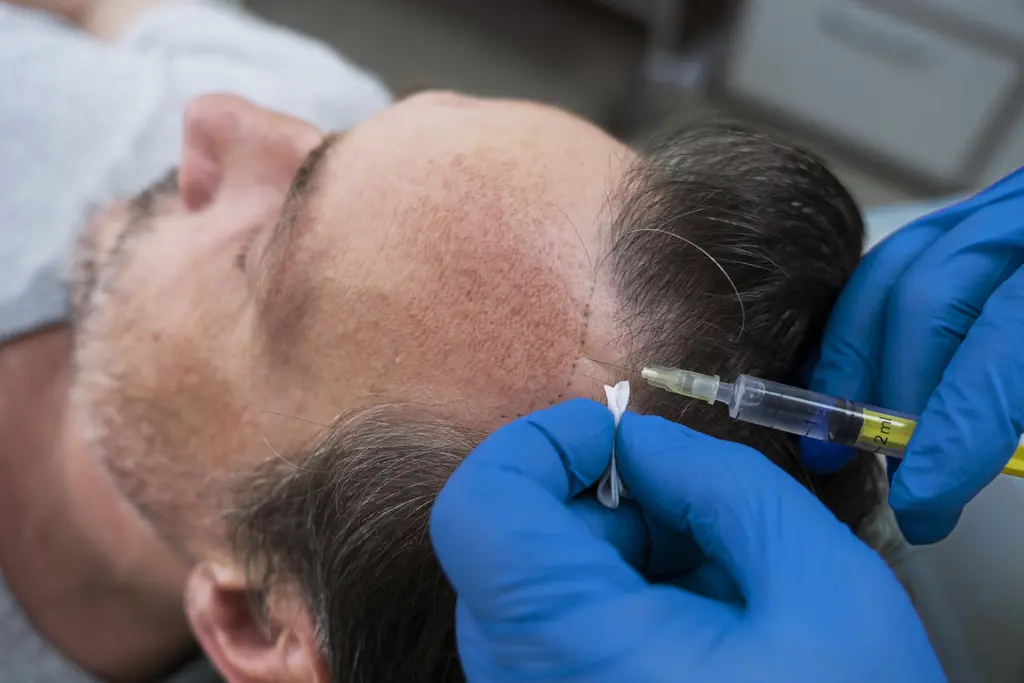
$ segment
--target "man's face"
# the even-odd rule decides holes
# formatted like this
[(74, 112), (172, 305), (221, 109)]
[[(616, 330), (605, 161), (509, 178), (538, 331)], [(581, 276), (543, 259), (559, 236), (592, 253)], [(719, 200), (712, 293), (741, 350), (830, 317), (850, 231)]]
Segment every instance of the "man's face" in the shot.
[(220, 529), (212, 517), (222, 508), (231, 475), (272, 457), (290, 458), (337, 416), (382, 404), (411, 403), (483, 429), (572, 395), (600, 396), (601, 369), (586, 359), (615, 357), (613, 321), (616, 302), (600, 266), (610, 212), (609, 197), (633, 153), (595, 128), (562, 112), (532, 104), (475, 100), (447, 94), (426, 94), (407, 99), (350, 131), (334, 135), (224, 95), (200, 98), (185, 113), (186, 139), (177, 176), (133, 202), (112, 206), (98, 216), (82, 241), (73, 300), (78, 374), (73, 395), (93, 445), (121, 485), (163, 531), (195, 553), (216, 545)]

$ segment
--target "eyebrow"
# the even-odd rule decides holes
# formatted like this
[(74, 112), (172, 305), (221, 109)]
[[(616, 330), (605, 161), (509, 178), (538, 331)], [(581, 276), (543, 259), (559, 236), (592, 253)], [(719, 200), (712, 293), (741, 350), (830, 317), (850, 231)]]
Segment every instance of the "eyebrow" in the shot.
[(318, 146), (307, 155), (294, 176), (278, 221), (274, 227), (261, 260), (267, 264), (275, 264), (275, 270), (288, 246), (295, 225), (299, 216), (303, 214), (312, 202), (319, 184), (319, 178), (329, 152), (344, 136), (344, 132), (334, 132), (326, 135)]

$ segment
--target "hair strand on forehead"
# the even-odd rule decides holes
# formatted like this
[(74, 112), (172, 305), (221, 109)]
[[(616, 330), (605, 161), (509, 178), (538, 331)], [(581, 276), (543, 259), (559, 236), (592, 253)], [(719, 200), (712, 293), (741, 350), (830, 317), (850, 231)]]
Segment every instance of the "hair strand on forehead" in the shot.
[(672, 238), (680, 240), (685, 242), (705, 255), (722, 273), (732, 287), (736, 295), (736, 299), (739, 306), (741, 317), (740, 327), (737, 333), (737, 338), (742, 335), (746, 325), (746, 313), (742, 298), (738, 288), (727, 270), (718, 259), (713, 256), (706, 250), (687, 238), (658, 228), (641, 228), (633, 228), (633, 232), (654, 232), (664, 234)]

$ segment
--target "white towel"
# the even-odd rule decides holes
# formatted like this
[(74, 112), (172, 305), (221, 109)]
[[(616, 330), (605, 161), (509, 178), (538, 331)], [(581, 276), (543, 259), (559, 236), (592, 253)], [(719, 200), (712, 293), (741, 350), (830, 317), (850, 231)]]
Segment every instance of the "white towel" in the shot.
[[(621, 497), (628, 497), (628, 493), (622, 484), (616, 463), (616, 456), (613, 436), (613, 441), (610, 462), (598, 485), (597, 492), (597, 500), (607, 508), (614, 509), (618, 507)], [(622, 381), (613, 386), (604, 385), (608, 406), (613, 416), (616, 434), (619, 422), (628, 405), (630, 389), (629, 381)]]

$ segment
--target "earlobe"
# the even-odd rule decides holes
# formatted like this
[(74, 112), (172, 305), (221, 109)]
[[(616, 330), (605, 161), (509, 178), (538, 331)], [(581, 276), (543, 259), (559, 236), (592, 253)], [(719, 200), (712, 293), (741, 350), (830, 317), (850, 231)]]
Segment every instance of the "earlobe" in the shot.
[(261, 600), (262, 592), (251, 589), (245, 581), (244, 573), (235, 567), (205, 561), (192, 570), (186, 589), (186, 610), (196, 636), (208, 657), (228, 683), (328, 683), (329, 679), (324, 661), (320, 653), (312, 620), (304, 606), (291, 599), (268, 601)]

